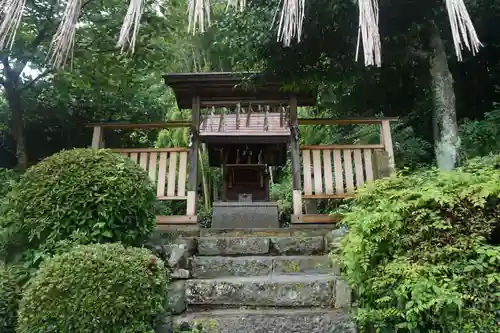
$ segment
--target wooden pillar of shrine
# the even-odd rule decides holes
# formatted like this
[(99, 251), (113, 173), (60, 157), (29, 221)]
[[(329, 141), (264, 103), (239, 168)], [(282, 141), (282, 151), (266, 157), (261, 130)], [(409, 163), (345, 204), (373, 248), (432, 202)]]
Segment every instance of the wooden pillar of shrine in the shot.
[(189, 168), (187, 190), (187, 201), (186, 216), (196, 216), (197, 180), (198, 163), (199, 145), (200, 114), (200, 99), (197, 95), (192, 98), (192, 119), (190, 128), (191, 134), (191, 138), (189, 156)]
[(292, 201), (293, 211), (292, 222), (302, 222), (302, 190), (301, 188), (300, 161), (299, 132), (297, 114), (297, 100), (295, 96), (290, 97), (289, 106), (290, 113), (289, 122), (291, 134), (291, 155), (292, 177), (292, 190), (293, 188)]

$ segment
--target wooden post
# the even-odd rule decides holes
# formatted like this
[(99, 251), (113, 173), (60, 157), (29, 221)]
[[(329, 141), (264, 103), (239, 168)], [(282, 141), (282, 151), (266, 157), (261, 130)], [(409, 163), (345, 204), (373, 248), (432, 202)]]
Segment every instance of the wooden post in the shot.
[(200, 104), (200, 100), (199, 96), (194, 96), (192, 103), (192, 112), (191, 135), (191, 144), (189, 154), (189, 169), (187, 191), (187, 202), (186, 215), (191, 216), (196, 216), (196, 203), (198, 160), (199, 148)]
[(290, 119), (289, 123), (291, 134), (291, 154), (292, 176), (292, 184), (293, 192), (292, 196), (293, 204), (293, 211), (292, 222), (302, 222), (302, 192), (301, 188), (300, 165), (300, 160), (299, 153), (300, 155), (299, 140), (299, 133), (297, 115), (297, 101), (295, 96), (292, 96), (289, 101), (290, 107)]
[(389, 156), (387, 152), (381, 150), (377, 150), (372, 153), (372, 163), (373, 173), (374, 179), (378, 179), (386, 177), (389, 177), (390, 175), (393, 171), (394, 170), (389, 167)]
[(390, 125), (390, 121), (388, 120), (383, 120), (381, 126), (381, 144), (383, 144), (386, 151), (388, 155), (388, 159), (389, 167), (391, 170), (391, 172), (395, 171), (395, 162), (394, 155), (392, 138)]
[(236, 110), (236, 129), (238, 130), (240, 127), (240, 118), (241, 104), (239, 103), (237, 103)]
[(90, 146), (94, 149), (99, 149), (104, 147), (103, 132), (103, 128), (100, 126), (94, 126), (93, 129), (92, 145)]
[(246, 125), (247, 128), (250, 127), (250, 119), (252, 111), (253, 111), (251, 105), (249, 105), (247, 114)]
[(266, 106), (264, 109), (264, 131), (268, 131), (269, 127), (268, 116), (269, 106)]
[(280, 104), (279, 110), (280, 116), (280, 128), (283, 128), (284, 124), (284, 114), (283, 116), (284, 106), (283, 108)]

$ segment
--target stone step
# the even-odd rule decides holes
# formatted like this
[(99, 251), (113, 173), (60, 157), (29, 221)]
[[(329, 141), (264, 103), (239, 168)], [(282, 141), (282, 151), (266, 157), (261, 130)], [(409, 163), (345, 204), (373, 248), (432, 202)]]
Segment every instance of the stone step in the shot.
[(257, 310), (235, 309), (215, 310), (193, 313), (188, 313), (174, 318), (174, 327), (178, 329), (187, 331), (194, 328), (199, 328), (201, 333), (235, 333), (239, 332), (252, 333), (266, 333), (270, 332), (275, 333), (331, 333), (335, 332), (342, 333), (352, 333), (356, 332), (355, 327), (350, 319), (347, 311), (341, 310), (313, 309), (267, 309)]
[(350, 307), (350, 292), (346, 283), (340, 280), (334, 274), (295, 274), (293, 275), (279, 275), (244, 277), (229, 277), (213, 279), (195, 279), (186, 281), (186, 296), (188, 304), (197, 305), (223, 305), (246, 306), (272, 306), (303, 307), (307, 306), (320, 307)]
[(193, 278), (215, 278), (229, 276), (253, 276), (277, 274), (298, 273), (326, 273), (339, 274), (339, 269), (327, 255), (322, 256), (253, 256), (231, 257), (216, 256), (194, 257), (191, 260), (191, 272)]
[(218, 228), (214, 228), (200, 229), (200, 236), (204, 237), (217, 236), (233, 237), (250, 236), (266, 236), (270, 237), (283, 236), (321, 236), (327, 234), (333, 230), (338, 228), (338, 226), (334, 224), (324, 224), (322, 225), (317, 225), (312, 228), (310, 225), (300, 225), (289, 228), (247, 228), (243, 229), (239, 228), (230, 229)]
[(248, 236), (238, 237), (220, 237), (200, 237), (198, 240), (198, 255), (203, 256), (236, 255), (263, 255), (267, 254), (278, 255), (289, 255), (293, 254), (310, 255), (317, 255), (326, 253), (326, 237), (320, 236), (285, 236), (267, 237), (263, 236), (259, 237)]

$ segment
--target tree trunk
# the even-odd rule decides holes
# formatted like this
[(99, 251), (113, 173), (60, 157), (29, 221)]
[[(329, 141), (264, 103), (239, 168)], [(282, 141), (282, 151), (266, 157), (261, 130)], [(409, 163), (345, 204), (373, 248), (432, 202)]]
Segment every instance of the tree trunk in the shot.
[(11, 128), (16, 144), (17, 169), (26, 170), (28, 166), (28, 158), (26, 150), (24, 120), (24, 111), (22, 103), (21, 94), (19, 90), (19, 85), (14, 82), (10, 82), (8, 81), (6, 85), (6, 91), (7, 99), (11, 115)]
[(430, 45), (432, 52), (429, 59), (431, 81), (434, 103), (433, 125), (435, 148), (435, 152), (439, 169), (445, 171), (449, 171), (455, 168), (458, 163), (460, 140), (458, 133), (458, 128), (456, 115), (455, 96), (453, 84), (453, 78), (449, 68), (447, 58), (443, 41), (438, 28), (434, 21), (431, 24), (431, 32)]

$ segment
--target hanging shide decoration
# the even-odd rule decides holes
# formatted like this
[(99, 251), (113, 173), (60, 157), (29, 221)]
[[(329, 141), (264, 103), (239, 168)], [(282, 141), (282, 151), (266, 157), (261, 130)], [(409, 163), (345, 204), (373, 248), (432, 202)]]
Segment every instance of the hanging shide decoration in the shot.
[(135, 49), (136, 41), (139, 31), (140, 26), (140, 22), (143, 12), (143, 0), (130, 0), (126, 15), (123, 22), (118, 40), (117, 45), (121, 50), (123, 52), (127, 47), (133, 53)]
[(379, 13), (378, 0), (358, 0), (359, 16), (359, 26), (355, 60), (358, 61), (360, 44), (362, 44), (365, 66), (375, 65), (380, 68), (381, 64), (381, 44), (379, 30)]
[(234, 8), (239, 11), (241, 12), (244, 11), (244, 10), (246, 6), (246, 0), (228, 0), (227, 3), (226, 7), (226, 11), (230, 8)]
[(459, 61), (462, 61), (462, 50), (464, 45), (469, 50), (475, 55), (482, 45), (478, 38), (478, 37), (463, 0), (445, 0), (453, 38), (455, 51)]
[(51, 43), (48, 56), (49, 62), (53, 67), (58, 68), (64, 66), (64, 65), (73, 53), (76, 30), (82, 4), (82, 0), (68, 0), (63, 14), (61, 22), (55, 34)]
[[(358, 60), (361, 46), (363, 49), (365, 66), (381, 66), (381, 44), (379, 30), (379, 7), (378, 0), (353, 0), (358, 3), (359, 13), (359, 28), (355, 59)], [(66, 0), (66, 6), (59, 26), (54, 36), (49, 49), (48, 59), (52, 66), (59, 67), (65, 64), (72, 54), (75, 41), (76, 27), (80, 13), (83, 0)], [(458, 60), (462, 61), (462, 51), (465, 47), (475, 55), (482, 45), (478, 37), (463, 0), (444, 0), (448, 14), (455, 50)], [(285, 46), (290, 46), (293, 39), (301, 41), (303, 25), (305, 14), (305, 0), (280, 0), (273, 21), (273, 27), (277, 15), (280, 14), (277, 40)], [(0, 0), (0, 50), (12, 47), (26, 4), (26, 0)], [(134, 51), (144, 8), (144, 0), (130, 0), (117, 43), (117, 47), (121, 48), (122, 52), (126, 49)], [(210, 0), (188, 0), (189, 31), (194, 34), (198, 31), (203, 33), (211, 23)], [(231, 7), (241, 11), (245, 8), (247, 0), (227, 0), (227, 8)]]
[[(292, 39), (297, 38), (297, 42), (301, 42), (301, 37), (303, 22), (305, 15), (305, 0), (281, 0), (277, 7), (282, 4), (280, 20), (278, 27), (278, 33), (277, 40), (287, 47), (291, 45)], [(274, 25), (274, 19), (273, 22)]]
[(193, 35), (196, 33), (197, 29), (202, 33), (204, 33), (206, 27), (211, 25), (210, 0), (189, 0), (188, 5), (188, 10), (189, 20), (188, 31), (193, 33)]
[(11, 48), (15, 39), (16, 33), (22, 18), (26, 0), (0, 0), (0, 16), (1, 20), (0, 27), (0, 50), (8, 48)]

